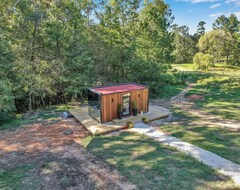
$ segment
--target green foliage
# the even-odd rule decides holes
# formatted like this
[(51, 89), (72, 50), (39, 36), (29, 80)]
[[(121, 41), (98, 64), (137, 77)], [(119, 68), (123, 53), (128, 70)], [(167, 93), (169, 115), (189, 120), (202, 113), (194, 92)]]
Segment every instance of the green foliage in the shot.
[(9, 82), (5, 80), (1, 80), (0, 83), (0, 124), (4, 121), (9, 119), (13, 117), (14, 117), (14, 113), (16, 109), (15, 106), (14, 101), (14, 97), (12, 93), (11, 86), (10, 82)]
[(201, 21), (198, 23), (197, 30), (197, 34), (196, 32), (197, 36), (201, 36), (205, 34), (205, 29), (204, 25), (207, 23), (203, 21)]
[(205, 71), (209, 70), (209, 68), (213, 66), (213, 57), (211, 55), (207, 54), (205, 54), (200, 52), (196, 54), (195, 55), (193, 59), (194, 66), (195, 68), (200, 70)]
[(1, 2), (0, 33), (1, 40), (0, 49), (0, 76), (8, 79), (13, 85), (13, 93), (18, 111), (31, 111), (38, 108), (57, 103), (67, 103), (73, 99), (77, 101), (84, 99), (86, 95), (86, 89), (91, 86), (133, 81), (150, 85), (152, 93), (157, 93), (159, 88), (171, 81), (163, 80), (170, 68), (169, 64), (172, 60), (172, 39), (169, 29), (173, 19), (169, 6), (162, 1), (141, 2), (140, 0), (96, 1), (60, 1), (54, 0), (49, 2), (33, 0), (29, 2), (25, 1), (10, 1)]
[(35, 189), (36, 187), (37, 179), (34, 179), (34, 177), (30, 176), (29, 173), (34, 167), (31, 165), (20, 165), (11, 169), (5, 169), (7, 170), (1, 169), (0, 172), (0, 189), (22, 189), (23, 184), (22, 184), (24, 179), (25, 181), (27, 177), (29, 182), (29, 178), (31, 178), (30, 182), (24, 184), (24, 187), (30, 189)]
[(142, 121), (146, 124), (150, 123), (149, 122), (149, 121), (146, 117), (142, 117)]
[(239, 24), (238, 19), (231, 15), (227, 20), (228, 27), (221, 27), (212, 34), (204, 34), (204, 22), (199, 22), (198, 36), (191, 36), (188, 32), (188, 27), (184, 26), (180, 27), (172, 26), (173, 17), (168, 5), (163, 1), (117, 0), (109, 1), (73, 1), (69, 0), (63, 1), (54, 0), (50, 2), (33, 0), (34, 1), (16, 1), (11, 0), (1, 2), (0, 29), (0, 77), (10, 82), (14, 96), (15, 106), (19, 112), (30, 111), (53, 104), (66, 103), (72, 100), (78, 101), (86, 98), (86, 89), (91, 86), (98, 86), (126, 82), (135, 82), (149, 85), (151, 95), (159, 95), (166, 86), (177, 85), (183, 85), (184, 77), (181, 72), (174, 71), (170, 65), (174, 60), (178, 63), (189, 62), (197, 51), (196, 42), (200, 34), (199, 47), (200, 51), (213, 56), (215, 62), (225, 61), (235, 65), (239, 64), (239, 56), (240, 38), (236, 28)]
[(173, 55), (175, 58), (175, 63), (182, 63), (191, 62), (192, 60), (192, 58), (197, 51), (196, 44), (196, 43), (193, 37), (189, 33), (189, 28), (186, 26), (179, 26), (176, 25), (172, 26), (173, 30), (174, 42), (174, 48)]
[(123, 111), (122, 104), (118, 103), (118, 112), (122, 112)]
[(232, 14), (231, 14), (227, 17), (224, 15), (221, 16), (217, 18), (215, 22), (213, 24), (213, 29), (219, 30), (217, 29), (225, 30), (231, 33), (238, 32), (239, 32), (239, 26), (240, 22), (237, 17), (236, 15)]
[(133, 128), (134, 127), (134, 123), (132, 121), (128, 121), (127, 123), (126, 121), (126, 126), (129, 128)]

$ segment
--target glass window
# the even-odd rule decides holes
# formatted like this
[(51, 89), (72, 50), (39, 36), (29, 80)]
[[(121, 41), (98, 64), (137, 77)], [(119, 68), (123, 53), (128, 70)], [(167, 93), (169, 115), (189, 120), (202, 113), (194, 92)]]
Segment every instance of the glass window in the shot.
[(96, 93), (92, 92), (93, 91), (88, 90), (88, 109), (89, 115), (90, 115), (100, 122), (101, 122), (101, 115), (100, 111), (101, 109), (100, 102), (100, 98), (99, 100), (100, 96)]

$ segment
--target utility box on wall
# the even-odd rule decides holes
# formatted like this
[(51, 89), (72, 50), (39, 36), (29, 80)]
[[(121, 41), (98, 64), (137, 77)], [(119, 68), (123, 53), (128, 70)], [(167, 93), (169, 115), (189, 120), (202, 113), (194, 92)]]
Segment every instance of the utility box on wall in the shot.
[(123, 84), (108, 86), (101, 87), (89, 88), (88, 93), (88, 110), (89, 114), (97, 120), (102, 123), (111, 121), (114, 119), (118, 118), (118, 105), (120, 104), (123, 109), (123, 117), (128, 116), (133, 114), (132, 105), (134, 101), (139, 113), (142, 111), (144, 113), (148, 112), (149, 96), (149, 90), (147, 86), (139, 84), (133, 83), (126, 83), (128, 84)]

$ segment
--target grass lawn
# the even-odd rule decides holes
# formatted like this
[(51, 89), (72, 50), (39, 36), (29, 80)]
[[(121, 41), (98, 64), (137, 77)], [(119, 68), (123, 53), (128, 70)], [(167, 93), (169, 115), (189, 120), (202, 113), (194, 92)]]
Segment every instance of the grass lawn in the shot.
[(88, 144), (87, 149), (91, 151), (108, 163), (116, 167), (121, 174), (125, 176), (128, 181), (136, 185), (140, 189), (230, 189), (234, 187), (230, 180), (218, 174), (211, 168), (197, 161), (191, 157), (176, 150), (170, 147), (162, 145), (158, 142), (144, 136), (133, 133), (123, 132), (117, 136), (110, 136), (104, 135), (93, 138), (91, 142)]
[[(196, 106), (194, 109), (203, 110), (221, 117), (225, 119), (229, 119), (237, 121), (240, 121), (240, 71), (235, 68), (237, 67), (230, 67), (222, 65), (217, 66), (207, 73), (204, 73), (192, 70), (192, 64), (185, 64), (183, 65), (177, 66), (181, 70), (187, 72), (189, 76), (188, 79), (192, 82), (198, 84), (186, 95), (194, 94), (203, 95), (206, 100), (195, 101)], [(210, 127), (205, 124), (200, 124), (203, 119), (189, 113), (187, 113), (179, 108), (173, 106), (171, 109), (178, 118), (185, 118), (185, 121), (181, 121), (173, 125), (167, 125), (161, 126), (161, 130), (170, 133), (174, 136), (207, 150), (211, 151), (221, 156), (238, 164), (240, 164), (240, 134), (237, 130), (219, 127)]]
[(0, 130), (5, 129), (11, 129), (16, 128), (20, 126), (34, 123), (39, 122), (44, 122), (48, 121), (49, 122), (58, 118), (63, 111), (67, 111), (68, 107), (67, 105), (55, 105), (57, 106), (53, 106), (43, 109), (34, 111), (33, 113), (29, 114), (18, 114), (15, 118), (8, 121), (7, 121), (1, 125), (0, 126)]
[(196, 84), (187, 94), (187, 96), (194, 94), (200, 95), (204, 96), (204, 100), (200, 101), (195, 101), (195, 108), (203, 110), (209, 113), (217, 115), (224, 119), (228, 119), (240, 121), (240, 67), (235, 66), (218, 65), (207, 72), (193, 71), (193, 64), (182, 64), (180, 65), (174, 65), (172, 66), (186, 73), (188, 80)]
[(198, 125), (194, 124), (190, 124), (193, 120), (198, 121), (196, 117), (191, 118), (193, 119), (188, 119), (188, 121), (184, 123), (182, 123), (175, 125), (167, 125), (161, 126), (161, 130), (165, 132), (172, 133), (170, 134), (185, 141), (193, 144), (204, 149), (211, 151), (221, 156), (238, 164), (240, 164), (240, 137), (239, 132), (235, 131), (237, 130), (232, 130), (228, 128), (214, 127), (210, 127), (199, 124)]

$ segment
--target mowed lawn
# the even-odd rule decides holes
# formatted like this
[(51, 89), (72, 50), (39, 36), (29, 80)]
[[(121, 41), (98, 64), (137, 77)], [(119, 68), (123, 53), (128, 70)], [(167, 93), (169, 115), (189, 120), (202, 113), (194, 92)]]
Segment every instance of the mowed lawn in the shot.
[[(203, 73), (192, 70), (192, 64), (185, 64), (177, 67), (181, 70), (185, 71), (188, 76), (188, 80), (196, 84), (190, 92), (186, 96), (193, 94), (202, 95), (206, 99), (202, 100), (194, 101), (196, 105), (193, 109), (203, 110), (204, 111), (215, 115), (224, 119), (228, 119), (240, 123), (240, 71), (235, 67), (230, 67), (222, 65), (217, 66), (208, 73)], [(185, 111), (176, 107), (172, 107), (171, 111), (181, 120), (173, 124), (161, 126), (161, 130), (167, 132), (176, 137), (200, 147), (213, 152), (221, 156), (238, 164), (240, 164), (240, 131), (236, 129), (225, 128), (217, 126), (208, 126), (207, 124), (201, 123), (204, 119)]]
[(235, 188), (231, 180), (218, 174), (216, 171), (187, 155), (180, 152), (170, 147), (165, 146), (158, 142), (142, 135), (128, 132), (123, 132), (116, 136), (103, 135), (93, 138), (86, 148), (108, 163), (114, 166), (121, 174), (125, 176), (128, 181), (136, 185), (140, 189), (233, 189)]

